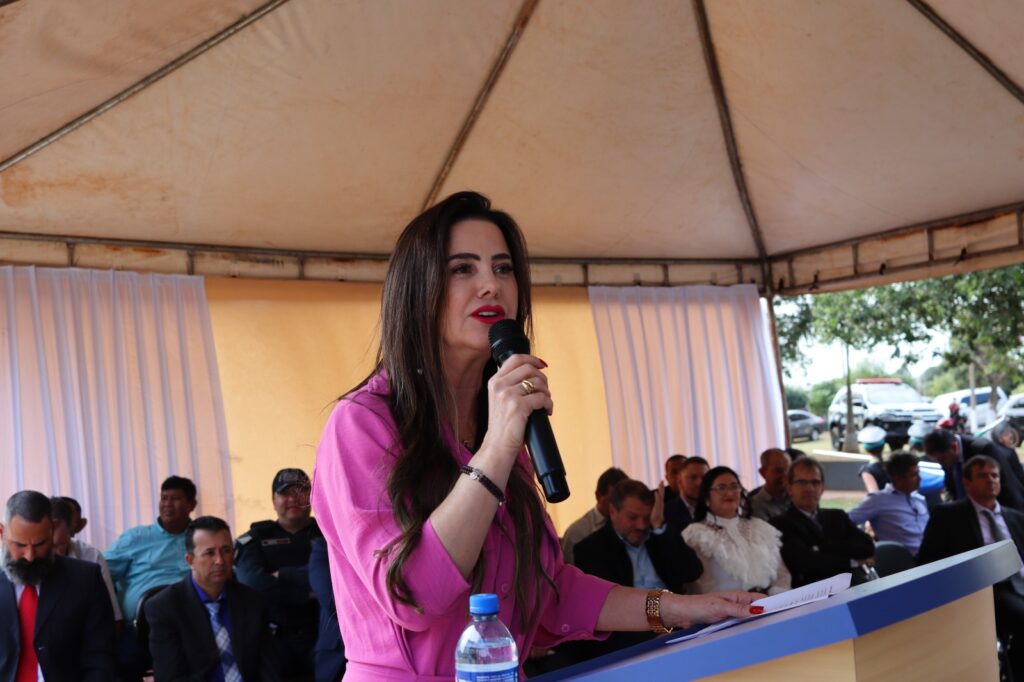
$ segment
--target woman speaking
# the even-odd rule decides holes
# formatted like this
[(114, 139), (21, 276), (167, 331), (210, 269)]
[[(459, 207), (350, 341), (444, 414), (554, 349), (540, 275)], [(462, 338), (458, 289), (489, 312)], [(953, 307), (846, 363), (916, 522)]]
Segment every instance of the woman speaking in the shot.
[(312, 503), (327, 542), (340, 627), (348, 656), (346, 681), (453, 680), (455, 647), (467, 620), (468, 595), (493, 591), (500, 599), (500, 619), (509, 626), (524, 661), (532, 646), (548, 647), (569, 639), (593, 639), (610, 630), (658, 630), (746, 615), (754, 595), (741, 592), (689, 597), (616, 586), (563, 564), (558, 538), (541, 502), (523, 443), (527, 418), (534, 410), (554, 408), (540, 358), (514, 354), (498, 368), (491, 359), (487, 333), (493, 323), (509, 317), (530, 329), (531, 302), (528, 258), (522, 234), (513, 219), (477, 193), (463, 192), (448, 197), (413, 220), (400, 235), (389, 264), (382, 295), (379, 349), (375, 371), (338, 402), (324, 430), (317, 454)]

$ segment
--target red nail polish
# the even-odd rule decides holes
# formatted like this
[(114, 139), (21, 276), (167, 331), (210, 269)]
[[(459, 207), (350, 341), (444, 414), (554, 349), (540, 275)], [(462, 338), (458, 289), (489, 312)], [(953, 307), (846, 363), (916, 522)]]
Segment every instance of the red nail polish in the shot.
[(548, 367), (548, 363), (541, 358), (538, 358), (538, 359), (543, 365), (546, 369)]
[(759, 615), (764, 612), (764, 607), (762, 606), (751, 606), (750, 609), (750, 613), (753, 615)]

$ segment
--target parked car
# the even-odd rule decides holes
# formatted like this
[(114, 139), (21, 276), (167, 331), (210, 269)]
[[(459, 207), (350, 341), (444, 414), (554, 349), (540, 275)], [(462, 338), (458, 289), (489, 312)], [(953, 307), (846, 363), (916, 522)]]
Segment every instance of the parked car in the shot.
[[(933, 428), (943, 416), (933, 405), (925, 401), (916, 390), (897, 379), (860, 379), (852, 385), (854, 425), (858, 430), (868, 425), (876, 425), (886, 430), (886, 441), (892, 451), (904, 447), (909, 440), (908, 430), (913, 422), (920, 420)], [(847, 391), (844, 386), (836, 394), (829, 408), (827, 419), (833, 448), (840, 449), (845, 435), (847, 408)]]
[[(997, 402), (994, 410), (989, 403), (991, 392), (990, 387), (975, 387), (975, 399), (976, 403), (975, 418), (975, 430), (982, 430), (997, 419), (1000, 409), (1007, 403), (1007, 396), (1001, 387), (997, 387)], [(948, 416), (950, 404), (955, 402), (959, 404), (959, 411), (967, 420), (970, 425), (971, 412), (970, 405), (970, 389), (963, 389), (958, 391), (941, 394), (932, 401), (933, 406), (944, 416)]]
[(1011, 425), (1024, 435), (1024, 393), (1018, 393), (1010, 396), (999, 411), (999, 417), (1007, 419)]
[(791, 441), (795, 441), (799, 438), (805, 438), (810, 441), (817, 441), (826, 430), (824, 419), (805, 410), (799, 409), (789, 409), (787, 413), (789, 425), (789, 432)]

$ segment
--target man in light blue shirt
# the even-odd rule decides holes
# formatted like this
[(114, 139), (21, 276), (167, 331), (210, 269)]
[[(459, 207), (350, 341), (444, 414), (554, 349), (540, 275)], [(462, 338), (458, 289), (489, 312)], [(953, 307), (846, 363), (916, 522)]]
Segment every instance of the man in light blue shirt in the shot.
[(127, 529), (104, 554), (112, 578), (119, 597), (127, 626), (122, 632), (118, 645), (118, 675), (125, 680), (140, 680), (147, 666), (146, 655), (137, 645), (135, 630), (130, 624), (135, 620), (138, 602), (149, 588), (177, 583), (191, 571), (186, 561), (185, 531), (191, 520), (190, 515), (196, 506), (196, 485), (187, 478), (172, 476), (162, 482), (158, 518), (154, 524)]
[(866, 499), (848, 513), (851, 520), (858, 525), (870, 522), (877, 541), (891, 541), (904, 545), (913, 555), (918, 552), (929, 517), (927, 503), (924, 497), (917, 492), (920, 482), (918, 459), (915, 455), (905, 452), (896, 452), (884, 465), (891, 482), (881, 490), (869, 493)]
[(125, 617), (129, 622), (135, 618), (137, 604), (141, 596), (151, 587), (178, 582), (190, 571), (185, 559), (184, 532), (191, 520), (190, 515), (196, 506), (196, 488), (192, 480), (172, 475), (162, 483), (158, 519), (154, 524), (132, 528), (124, 532), (104, 554), (120, 598)]

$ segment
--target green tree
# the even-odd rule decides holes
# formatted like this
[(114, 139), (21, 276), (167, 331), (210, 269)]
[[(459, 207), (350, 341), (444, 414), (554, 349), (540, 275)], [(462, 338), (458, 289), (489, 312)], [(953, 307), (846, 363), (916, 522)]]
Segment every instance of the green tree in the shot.
[(843, 378), (837, 378), (817, 383), (812, 386), (809, 393), (809, 411), (819, 416), (825, 416), (833, 399), (836, 394), (844, 384)]
[(784, 390), (786, 397), (787, 409), (807, 409), (809, 402), (809, 396), (807, 391), (801, 388), (790, 386), (784, 386)]
[(848, 347), (869, 350), (880, 344), (891, 345), (895, 356), (909, 362), (917, 359), (908, 351), (915, 343), (931, 339), (935, 331), (948, 333), (951, 342), (941, 356), (948, 368), (964, 368), (973, 363), (984, 382), (991, 387), (994, 401), (998, 385), (1016, 385), (1024, 380), (1021, 368), (1024, 361), (1024, 264), (1009, 267), (914, 282), (902, 282), (875, 288), (803, 297), (797, 304), (790, 300), (777, 304), (776, 313), (781, 355), (800, 361), (800, 345), (811, 338), (826, 343), (838, 340)]

